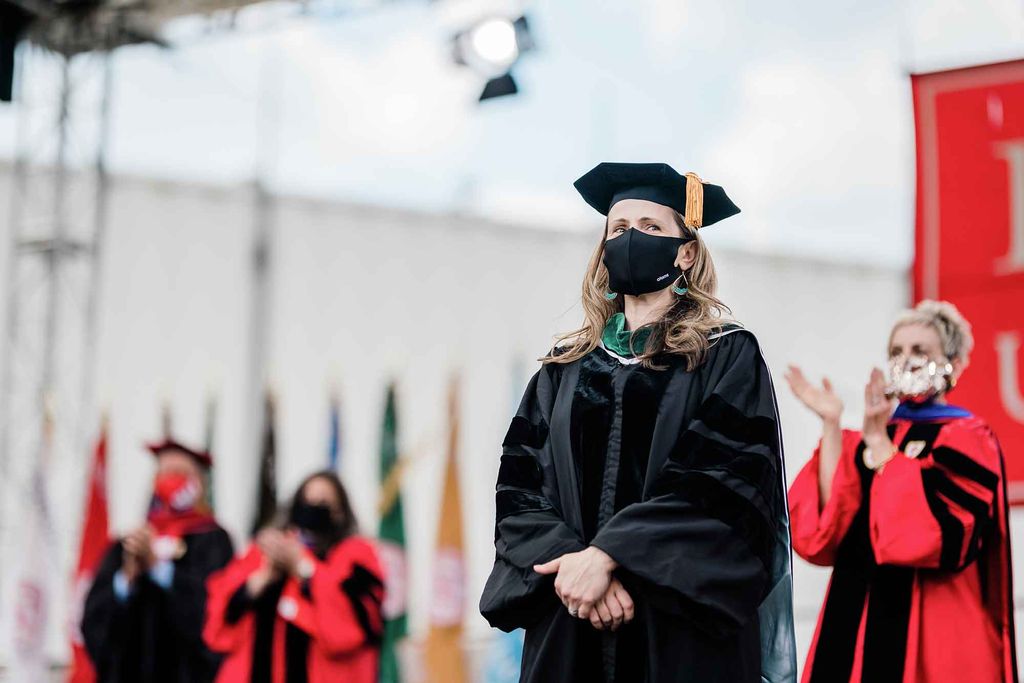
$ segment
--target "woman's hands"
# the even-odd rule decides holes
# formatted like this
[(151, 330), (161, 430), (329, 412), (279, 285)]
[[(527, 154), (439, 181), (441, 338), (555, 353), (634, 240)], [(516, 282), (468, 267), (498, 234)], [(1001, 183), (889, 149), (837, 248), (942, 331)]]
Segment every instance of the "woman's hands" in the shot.
[(887, 426), (893, 411), (893, 400), (885, 397), (885, 380), (882, 371), (874, 368), (865, 387), (865, 404), (862, 434), (865, 446), (871, 450), (870, 457), (874, 468), (880, 468), (895, 455), (896, 449), (887, 432)]
[(248, 595), (252, 598), (257, 598), (265, 591), (268, 586), (280, 580), (282, 575), (275, 565), (264, 556), (258, 569), (249, 576), (246, 582), (246, 588)]
[(842, 450), (842, 431), (840, 423), (843, 408), (843, 404), (828, 379), (823, 377), (821, 387), (814, 386), (805, 376), (798, 366), (790, 365), (785, 377), (792, 391), (797, 398), (822, 419), (822, 435), (819, 450), (818, 479), (819, 495), (819, 509), (823, 509), (830, 497), (832, 483)]
[(156, 560), (152, 549), (153, 531), (151, 526), (145, 524), (129, 533), (122, 541), (123, 554), (122, 565), (122, 570), (128, 582), (132, 583), (143, 573), (149, 570), (154, 564)]
[(281, 574), (297, 576), (299, 565), (304, 556), (304, 550), (296, 532), (267, 528), (260, 531), (256, 538), (257, 545), (266, 560)]
[(814, 386), (805, 376), (800, 368), (795, 365), (789, 365), (785, 378), (795, 396), (826, 423), (838, 425), (843, 411), (843, 404), (828, 378), (823, 378), (821, 387)]
[(617, 630), (622, 624), (631, 622), (634, 617), (634, 604), (628, 593), (618, 579), (612, 578), (610, 585), (604, 596), (597, 602), (590, 614), (590, 621), (593, 627), (598, 630)]
[(597, 603), (603, 599), (609, 588), (612, 581), (612, 572), (617, 566), (613, 559), (597, 547), (591, 546), (582, 551), (567, 554), (543, 564), (533, 566), (535, 572), (544, 575), (557, 574), (555, 581), (555, 591), (572, 616), (589, 620)]

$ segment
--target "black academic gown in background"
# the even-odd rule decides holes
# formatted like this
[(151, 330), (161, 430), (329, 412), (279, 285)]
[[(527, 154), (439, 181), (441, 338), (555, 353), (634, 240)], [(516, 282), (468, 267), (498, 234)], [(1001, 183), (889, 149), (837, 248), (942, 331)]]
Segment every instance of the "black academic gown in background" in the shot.
[(127, 600), (121, 603), (114, 592), (113, 577), (122, 564), (121, 542), (114, 542), (105, 555), (86, 600), (81, 627), (87, 651), (95, 666), (99, 683), (209, 683), (215, 676), (222, 658), (206, 649), (202, 639), (206, 600), (205, 580), (213, 572), (225, 566), (233, 558), (233, 547), (229, 535), (219, 527), (212, 530), (183, 536), (187, 551), (176, 561), (172, 586), (166, 590), (152, 582), (147, 573), (140, 576)]
[[(733, 326), (714, 338), (705, 363), (689, 373), (679, 357), (664, 356), (665, 370), (646, 369), (601, 347), (571, 364), (547, 364), (534, 376), (505, 438), (496, 492), (495, 562), (481, 598), (481, 611), (491, 624), (503, 630), (526, 628), (521, 680), (525, 683), (556, 682), (677, 683), (748, 683), (794, 681), (796, 672), (792, 617), (791, 558), (780, 431), (771, 379), (753, 334)], [(531, 567), (590, 545), (604, 549), (620, 566), (615, 573), (635, 600), (636, 619), (613, 634), (595, 630), (588, 622), (570, 616), (553, 591), (554, 577), (537, 575)]]

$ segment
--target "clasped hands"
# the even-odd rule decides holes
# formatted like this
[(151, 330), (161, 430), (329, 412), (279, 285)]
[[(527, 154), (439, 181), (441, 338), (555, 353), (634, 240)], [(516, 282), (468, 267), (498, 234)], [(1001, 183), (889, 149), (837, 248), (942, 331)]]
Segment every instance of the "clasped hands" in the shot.
[(262, 556), (260, 568), (250, 576), (247, 582), (247, 590), (252, 597), (256, 597), (263, 593), (267, 586), (278, 581), (285, 576), (298, 576), (300, 563), (304, 556), (303, 546), (296, 531), (291, 530), (287, 531), (271, 528), (265, 528), (256, 535), (256, 544)]
[(612, 573), (618, 565), (608, 554), (596, 547), (590, 546), (584, 550), (563, 555), (546, 563), (534, 565), (534, 571), (543, 575), (556, 574), (554, 587), (557, 595), (572, 616), (589, 621), (598, 630), (617, 630), (622, 624), (631, 622), (634, 617), (634, 605), (630, 595)]
[(122, 565), (121, 570), (129, 583), (133, 583), (140, 575), (152, 568), (156, 561), (152, 546), (154, 532), (151, 526), (147, 524), (137, 528), (125, 536), (122, 542)]

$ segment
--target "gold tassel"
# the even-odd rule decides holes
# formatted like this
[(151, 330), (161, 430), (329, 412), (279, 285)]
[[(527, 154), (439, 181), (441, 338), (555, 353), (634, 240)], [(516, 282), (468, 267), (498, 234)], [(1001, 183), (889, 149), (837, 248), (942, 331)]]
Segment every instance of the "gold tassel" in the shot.
[(703, 181), (696, 173), (690, 172), (685, 174), (686, 180), (686, 195), (684, 219), (684, 224), (691, 229), (698, 229), (702, 227), (703, 219)]

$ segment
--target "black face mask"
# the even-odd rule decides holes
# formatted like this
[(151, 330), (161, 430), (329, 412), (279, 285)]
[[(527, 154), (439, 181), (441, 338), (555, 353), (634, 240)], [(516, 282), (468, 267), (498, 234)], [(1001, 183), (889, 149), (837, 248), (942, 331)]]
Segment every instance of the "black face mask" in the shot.
[(316, 534), (324, 534), (330, 532), (335, 525), (331, 510), (328, 506), (320, 504), (312, 505), (300, 500), (293, 508), (289, 520), (292, 525), (300, 529)]
[(635, 296), (661, 290), (671, 285), (683, 272), (674, 264), (680, 246), (692, 240), (685, 238), (654, 236), (632, 227), (619, 236), (605, 242), (603, 262), (609, 272), (609, 286), (612, 292)]

